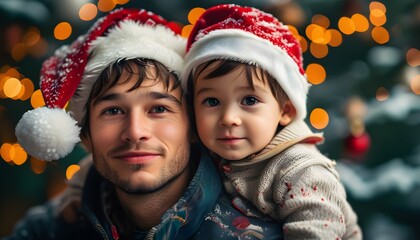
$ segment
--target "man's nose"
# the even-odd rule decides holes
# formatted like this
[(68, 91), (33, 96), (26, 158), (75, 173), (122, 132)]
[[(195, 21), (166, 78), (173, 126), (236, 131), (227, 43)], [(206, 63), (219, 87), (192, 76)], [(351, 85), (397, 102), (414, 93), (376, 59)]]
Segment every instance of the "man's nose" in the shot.
[(147, 116), (147, 114), (141, 113), (131, 113), (127, 115), (126, 124), (125, 123), (124, 128), (122, 131), (122, 137), (124, 141), (135, 142), (139, 141), (140, 140), (145, 140), (150, 138), (152, 125), (151, 121)]

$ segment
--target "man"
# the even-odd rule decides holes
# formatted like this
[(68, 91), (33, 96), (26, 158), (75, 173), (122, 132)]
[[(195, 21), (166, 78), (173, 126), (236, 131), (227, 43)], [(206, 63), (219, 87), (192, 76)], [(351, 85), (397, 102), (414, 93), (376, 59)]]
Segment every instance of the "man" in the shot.
[[(185, 41), (175, 29), (175, 25), (150, 12), (124, 9), (115, 11), (97, 22), (85, 36), (79, 38), (69, 47), (64, 47), (43, 64), (41, 72), (41, 87), (47, 107), (33, 110), (25, 114), (15, 130), (18, 140), (30, 154), (46, 160), (58, 159), (69, 153), (77, 141), (79, 128), (75, 123), (82, 127), (80, 135), (83, 143), (92, 154), (94, 167), (90, 169), (84, 182), (81, 203), (81, 215), (58, 214), (61, 198), (56, 199), (42, 206), (33, 209), (19, 222), (11, 239), (211, 239), (277, 239), (282, 235), (276, 224), (263, 218), (246, 217), (241, 211), (252, 211), (236, 205), (240, 210), (235, 209), (225, 196), (216, 169), (208, 156), (198, 147), (190, 148), (191, 132), (183, 95), (177, 74), (182, 70)], [(61, 110), (69, 100), (71, 117)]]

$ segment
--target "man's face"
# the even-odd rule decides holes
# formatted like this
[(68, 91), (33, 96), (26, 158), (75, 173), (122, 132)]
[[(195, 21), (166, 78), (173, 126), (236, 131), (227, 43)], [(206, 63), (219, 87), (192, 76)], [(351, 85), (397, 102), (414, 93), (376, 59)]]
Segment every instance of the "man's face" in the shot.
[[(189, 121), (181, 100), (181, 88), (171, 91), (166, 90), (161, 80), (145, 79), (139, 88), (132, 91), (128, 91), (137, 80), (135, 74), (130, 80), (113, 87), (100, 96), (94, 103), (90, 103), (90, 133), (84, 141), (92, 151), (95, 166), (100, 173), (117, 187), (128, 193), (144, 193), (153, 192), (162, 188), (170, 182), (176, 183), (178, 179), (185, 178), (189, 155)], [(120, 83), (127, 79), (128, 73), (124, 71), (119, 80)], [(155, 71), (153, 67), (148, 67), (151, 72)]]

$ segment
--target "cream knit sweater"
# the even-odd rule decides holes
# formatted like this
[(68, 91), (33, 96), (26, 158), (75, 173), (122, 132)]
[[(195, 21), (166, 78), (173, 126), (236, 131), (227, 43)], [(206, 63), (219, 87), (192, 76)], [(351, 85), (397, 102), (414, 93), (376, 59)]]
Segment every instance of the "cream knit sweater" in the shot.
[(347, 201), (345, 190), (339, 180), (338, 174), (334, 168), (335, 162), (327, 158), (318, 151), (314, 144), (323, 140), (322, 134), (313, 134), (308, 126), (302, 121), (292, 123), (279, 132), (268, 146), (258, 153), (244, 160), (236, 161), (222, 160), (225, 179), (224, 183), (227, 191), (234, 195), (238, 194), (250, 201), (262, 212), (283, 223), (284, 239), (362, 239), (362, 232), (357, 223), (357, 216)]

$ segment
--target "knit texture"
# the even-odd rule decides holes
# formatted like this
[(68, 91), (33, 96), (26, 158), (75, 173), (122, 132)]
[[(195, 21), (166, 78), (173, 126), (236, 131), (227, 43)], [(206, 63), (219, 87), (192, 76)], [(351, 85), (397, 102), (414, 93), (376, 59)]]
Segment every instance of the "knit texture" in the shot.
[(230, 169), (225, 172), (225, 188), (232, 195), (239, 195), (250, 201), (262, 212), (283, 223), (284, 239), (362, 239), (362, 232), (357, 223), (357, 216), (347, 201), (345, 189), (340, 182), (338, 174), (334, 168), (335, 162), (327, 158), (318, 151), (314, 143), (322, 141), (322, 135), (312, 133), (307, 125), (302, 121), (292, 123), (281, 131), (266, 148), (259, 153), (247, 159), (240, 161), (221, 161), (229, 166), (223, 169)]

